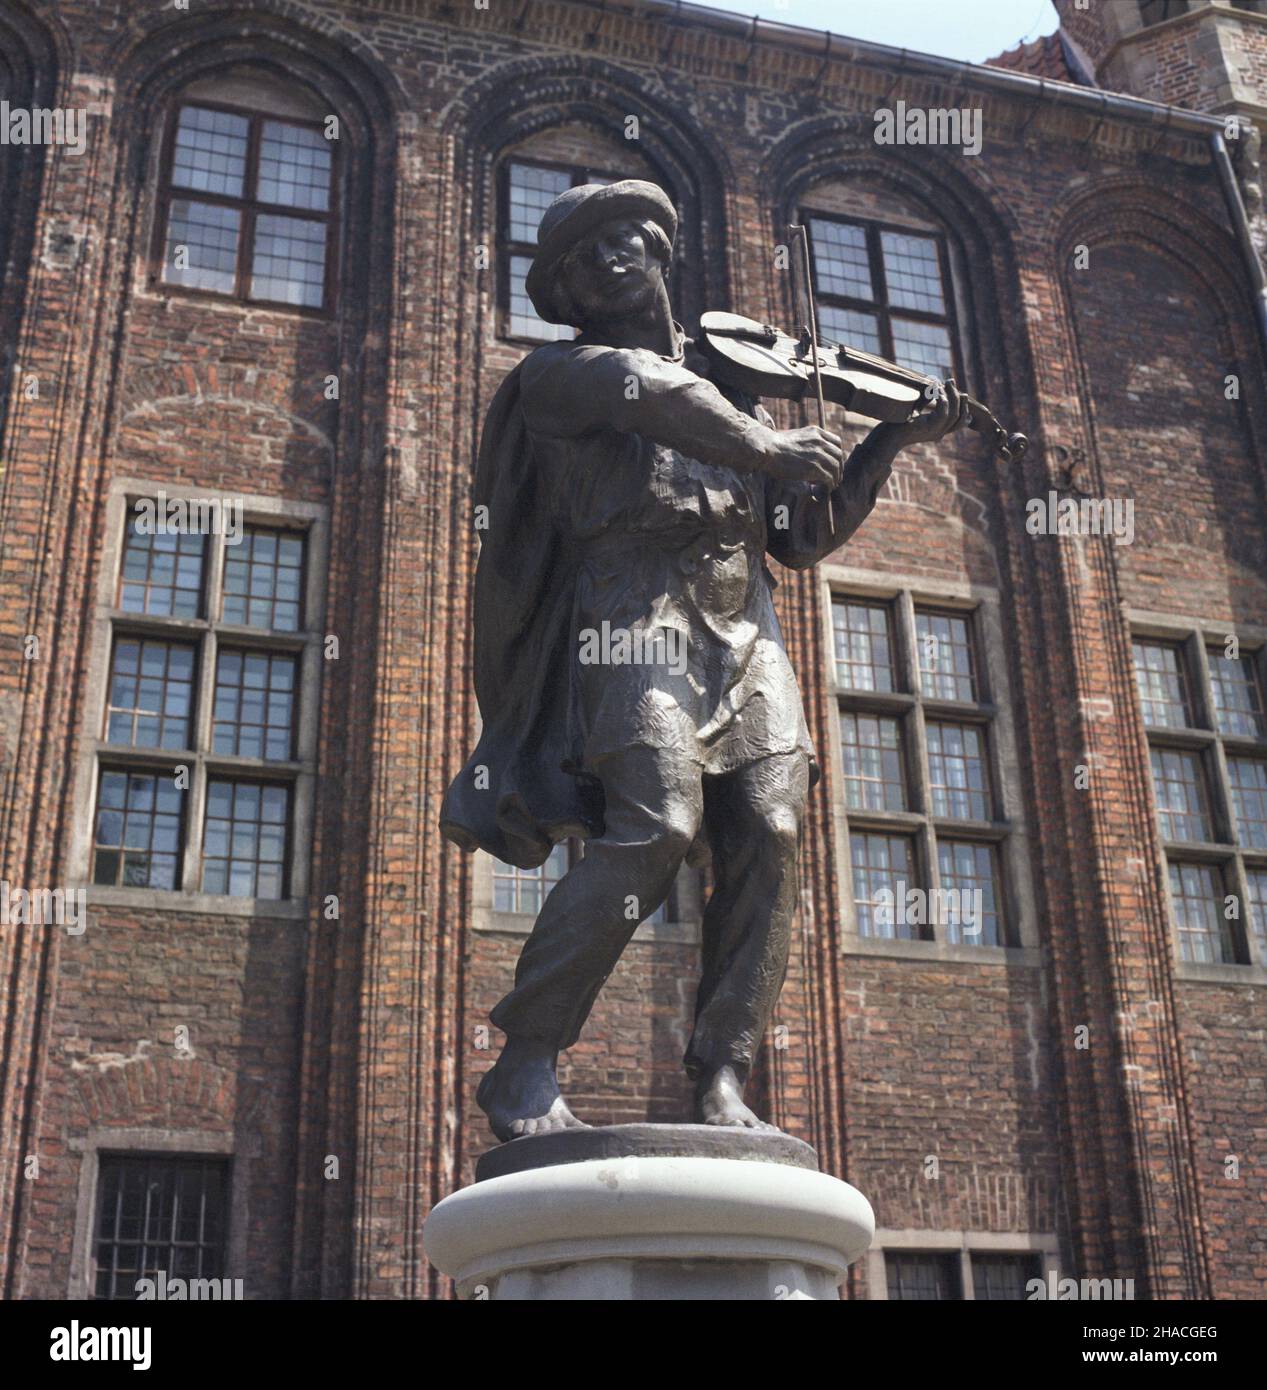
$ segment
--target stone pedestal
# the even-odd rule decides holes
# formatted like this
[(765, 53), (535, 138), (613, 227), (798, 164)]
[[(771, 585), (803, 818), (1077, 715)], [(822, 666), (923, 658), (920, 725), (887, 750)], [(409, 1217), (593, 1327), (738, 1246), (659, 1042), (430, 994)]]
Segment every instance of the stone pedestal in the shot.
[(440, 1202), (430, 1213), (423, 1233), (431, 1262), (456, 1281), (463, 1299), (836, 1299), (846, 1268), (866, 1251), (874, 1234), (874, 1215), (865, 1197), (850, 1185), (819, 1172), (814, 1149), (788, 1136), (697, 1125), (638, 1124), (589, 1128), (515, 1140), (483, 1155), (475, 1183)]

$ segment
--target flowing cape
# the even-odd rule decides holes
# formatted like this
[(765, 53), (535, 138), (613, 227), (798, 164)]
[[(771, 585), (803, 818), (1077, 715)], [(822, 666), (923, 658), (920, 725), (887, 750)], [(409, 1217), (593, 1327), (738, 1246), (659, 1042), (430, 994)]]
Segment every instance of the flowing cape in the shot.
[(483, 726), (476, 750), (450, 786), (441, 807), (441, 833), (465, 849), (482, 848), (504, 862), (526, 869), (542, 864), (556, 842), (573, 835), (587, 837), (602, 834), (602, 787), (593, 779), (568, 770), (567, 719), (575, 574), (568, 547), (554, 525), (548, 495), (535, 463), (520, 400), (520, 366), (506, 377), (491, 403), (482, 432), (473, 490), (477, 522), (486, 517), (474, 586), (474, 679)]

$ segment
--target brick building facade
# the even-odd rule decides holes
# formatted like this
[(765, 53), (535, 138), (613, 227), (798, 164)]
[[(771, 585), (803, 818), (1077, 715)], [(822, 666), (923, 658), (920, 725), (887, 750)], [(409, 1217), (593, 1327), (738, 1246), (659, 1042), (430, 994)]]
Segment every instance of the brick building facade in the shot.
[[(0, 1262), (8, 1298), (123, 1293), (138, 1266), (242, 1277), (248, 1297), (427, 1297), (445, 1290), (421, 1252), (421, 1221), (490, 1142), (472, 1093), (497, 1044), (486, 1027), (550, 874), (516, 875), (440, 840), (438, 801), (472, 742), (470, 466), (482, 416), (501, 377), (542, 334), (517, 292), (542, 198), (585, 177), (648, 176), (669, 189), (683, 217), (671, 288), (687, 328), (710, 306), (792, 323), (795, 291), (777, 253), (790, 219), (810, 222), (824, 321), (915, 363), (946, 364), (1034, 447), (1010, 469), (970, 433), (906, 454), (866, 527), (817, 572), (778, 574), (777, 600), (825, 772), (809, 817), (793, 962), (754, 1087), (766, 1112), (871, 1198), (881, 1230), (849, 1296), (1005, 1296), (1036, 1272), (1134, 1280), (1137, 1297), (1261, 1297), (1267, 1277), (1267, 649), (1267, 421), (1261, 257), (1266, 233), (1253, 125), (1267, 115), (1267, 6), (1058, 0), (1062, 32), (979, 68), (655, 0), (251, 0), (170, 5), (0, 0), (0, 100), (88, 113), (84, 146), (1, 144), (0, 831), (10, 921), (0, 927)], [(686, 875), (663, 911), (640, 929), (561, 1072), (568, 1098), (590, 1122), (687, 1118), (683, 1072), (704, 884)], [(873, 890), (906, 874), (920, 887), (978, 886), (994, 913), (974, 938), (944, 924), (884, 930)], [(248, 548), (148, 534), (136, 506), (162, 492), (171, 500), (242, 500)], [(983, 147), (876, 143), (875, 111), (906, 107), (981, 109)], [(1132, 535), (1034, 534), (1028, 502), (1131, 501)], [(13, 891), (85, 887), (87, 929), (22, 923)]]

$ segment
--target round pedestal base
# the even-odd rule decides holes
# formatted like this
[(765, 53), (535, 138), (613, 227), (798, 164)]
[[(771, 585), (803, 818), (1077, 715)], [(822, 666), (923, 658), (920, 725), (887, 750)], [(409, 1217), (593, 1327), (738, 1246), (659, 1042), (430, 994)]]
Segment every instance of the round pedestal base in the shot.
[[(781, 1134), (762, 1139), (751, 1132), (710, 1131), (707, 1157), (687, 1153), (695, 1126), (639, 1126), (570, 1132), (581, 1136), (569, 1150), (567, 1134), (543, 1136), (538, 1150), (550, 1166), (522, 1167), (536, 1140), (517, 1140), (495, 1152), (504, 1171), (447, 1197), (428, 1215), (424, 1235), (427, 1254), (436, 1266), (456, 1281), (461, 1297), (477, 1299), (832, 1299), (849, 1264), (861, 1257), (874, 1235), (874, 1216), (864, 1196), (849, 1185), (804, 1165), (812, 1150)], [(720, 1157), (716, 1134), (732, 1134), (744, 1157)], [(591, 1157), (596, 1145), (616, 1156)]]

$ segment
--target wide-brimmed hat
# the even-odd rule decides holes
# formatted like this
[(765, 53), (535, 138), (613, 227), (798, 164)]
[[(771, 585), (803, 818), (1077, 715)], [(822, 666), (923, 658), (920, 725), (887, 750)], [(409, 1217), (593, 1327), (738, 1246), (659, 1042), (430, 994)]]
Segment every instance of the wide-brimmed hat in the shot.
[(556, 271), (560, 259), (585, 235), (610, 219), (631, 217), (650, 220), (663, 229), (671, 245), (676, 234), (677, 215), (666, 193), (657, 185), (641, 180), (630, 179), (607, 185), (587, 184), (568, 189), (557, 197), (544, 212), (538, 231), (538, 248), (526, 278), (526, 291), (538, 315), (547, 322), (562, 324), (570, 322), (567, 309), (555, 301)]

